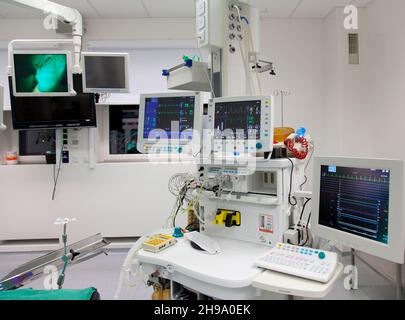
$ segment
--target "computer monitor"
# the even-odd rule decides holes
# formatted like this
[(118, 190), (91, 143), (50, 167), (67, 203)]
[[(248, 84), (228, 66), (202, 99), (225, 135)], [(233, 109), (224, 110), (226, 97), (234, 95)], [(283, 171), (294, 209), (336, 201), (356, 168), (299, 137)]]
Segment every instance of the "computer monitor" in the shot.
[(273, 148), (274, 127), (273, 106), (273, 96), (246, 96), (244, 97), (234, 97), (218, 98), (210, 100), (208, 108), (208, 123), (209, 127), (213, 132), (213, 141), (212, 148), (215, 153), (230, 154), (235, 156), (244, 153), (272, 152)]
[(313, 219), (311, 225), (311, 229), (315, 235), (332, 241), (336, 241), (353, 249), (373, 255), (400, 264), (404, 263), (405, 237), (404, 186), (404, 161), (390, 160), (348, 158), (329, 158), (319, 157), (314, 159), (313, 202)]
[(202, 122), (203, 109), (201, 103), (200, 93), (183, 93), (147, 94), (141, 95), (140, 100), (139, 119), (138, 150), (142, 153), (148, 153), (153, 152), (151, 148), (153, 146), (157, 147), (160, 153), (189, 153), (191, 149), (199, 145)]
[(128, 70), (129, 66), (129, 53), (103, 53), (87, 52), (82, 54), (83, 89), (83, 92), (90, 93), (129, 93), (129, 74)]
[(12, 59), (12, 79), (13, 93), (15, 97), (40, 96), (71, 96), (76, 94), (73, 89), (73, 80), (71, 68), (71, 53), (68, 51), (13, 51), (11, 55)]
[[(48, 97), (44, 96), (34, 97), (15, 97), (12, 93), (12, 76), (9, 77), (10, 99), (13, 128), (16, 130), (66, 128), (93, 127), (97, 127), (96, 114), (95, 95), (88, 93), (78, 93), (73, 96), (56, 96)], [(75, 82), (81, 82), (81, 75), (75, 75)]]

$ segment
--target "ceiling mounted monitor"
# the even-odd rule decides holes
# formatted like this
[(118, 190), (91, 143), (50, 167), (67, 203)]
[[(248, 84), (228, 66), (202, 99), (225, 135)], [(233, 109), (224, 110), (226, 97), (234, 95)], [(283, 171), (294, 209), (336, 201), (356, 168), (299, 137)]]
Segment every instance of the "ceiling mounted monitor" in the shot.
[(89, 52), (87, 53), (82, 53), (83, 86), (83, 92), (90, 93), (129, 93), (129, 74), (128, 70), (129, 66), (129, 53), (99, 53)]
[(76, 94), (73, 88), (73, 80), (71, 68), (71, 53), (68, 51), (25, 51), (12, 51), (12, 66), (13, 70), (12, 77), (13, 95), (17, 97), (62, 96), (72, 96)]

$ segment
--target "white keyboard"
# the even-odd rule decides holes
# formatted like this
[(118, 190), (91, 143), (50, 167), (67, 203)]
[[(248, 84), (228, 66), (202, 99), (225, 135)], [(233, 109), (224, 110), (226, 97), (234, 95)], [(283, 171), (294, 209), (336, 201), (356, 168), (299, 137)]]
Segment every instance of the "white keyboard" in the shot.
[(255, 265), (259, 267), (308, 279), (321, 282), (326, 283), (331, 279), (337, 266), (338, 262), (337, 254), (336, 253), (291, 245), (278, 243), (273, 249), (264, 255), (255, 262)]

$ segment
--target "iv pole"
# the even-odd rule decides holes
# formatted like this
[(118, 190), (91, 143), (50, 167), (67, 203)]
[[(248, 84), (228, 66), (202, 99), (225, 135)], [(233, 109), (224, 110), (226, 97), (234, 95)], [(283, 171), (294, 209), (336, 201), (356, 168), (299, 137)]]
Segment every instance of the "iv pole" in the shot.
[(280, 96), (281, 102), (281, 127), (284, 127), (284, 98), (291, 95), (291, 90), (278, 90), (274, 92), (275, 97), (276, 96)]

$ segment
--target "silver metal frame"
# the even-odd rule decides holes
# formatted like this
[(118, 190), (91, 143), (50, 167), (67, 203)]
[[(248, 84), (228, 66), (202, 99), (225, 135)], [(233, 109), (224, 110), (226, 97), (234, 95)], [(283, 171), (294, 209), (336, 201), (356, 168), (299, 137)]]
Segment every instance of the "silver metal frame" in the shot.
[[(64, 249), (62, 248), (57, 250), (24, 264), (15, 269), (3, 278), (0, 281), (0, 291), (9, 290), (21, 287), (28, 282), (36, 279), (44, 275), (44, 268), (49, 265), (53, 265), (59, 269), (63, 266), (64, 262), (61, 260), (64, 255)], [(105, 246), (109, 245), (109, 242), (100, 235), (102, 234), (97, 234), (95, 235), (75, 243), (67, 246), (67, 251), (73, 250), (75, 252), (80, 254), (72, 260), (73, 256), (72, 253), (68, 253), (69, 264), (74, 264), (86, 261), (102, 253)]]

